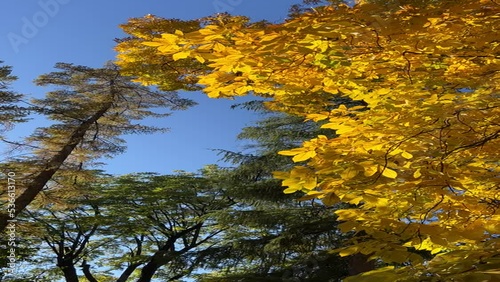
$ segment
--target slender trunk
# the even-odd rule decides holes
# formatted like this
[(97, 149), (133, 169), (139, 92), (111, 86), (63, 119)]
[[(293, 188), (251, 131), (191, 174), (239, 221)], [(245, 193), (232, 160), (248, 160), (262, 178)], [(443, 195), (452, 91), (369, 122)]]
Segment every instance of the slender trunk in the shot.
[(61, 259), (60, 261), (59, 259), (58, 267), (63, 271), (66, 282), (79, 282), (79, 279), (75, 268), (72, 259), (66, 259), (68, 260)]
[[(129, 265), (121, 275), (117, 281), (118, 282), (126, 282), (127, 280), (130, 276), (135, 270), (136, 269), (142, 264), (139, 263), (136, 263)], [(152, 278), (152, 275), (151, 276)]]
[[(109, 109), (112, 105), (112, 102), (107, 102), (104, 106), (88, 119), (78, 126), (72, 133), (69, 139), (62, 149), (53, 156), (48, 162), (44, 169), (35, 176), (26, 187), (24, 191), (15, 201), (15, 216), (25, 209), (43, 189), (47, 183), (58, 170), (63, 163), (76, 147), (83, 139), (90, 126), (103, 116)], [(9, 215), (5, 214), (0, 214), (0, 232), (2, 232), (13, 218), (9, 218)]]
[[(121, 275), (117, 281), (118, 282), (126, 282), (127, 280), (130, 276), (142, 263), (131, 263), (125, 270)], [(142, 253), (142, 247), (145, 237), (144, 233), (143, 235), (138, 236), (134, 236), (134, 239), (136, 243), (137, 247), (136, 253), (132, 253), (132, 257), (136, 256), (140, 256)]]
[(89, 282), (98, 282), (97, 278), (96, 280), (95, 278), (90, 271), (90, 265), (88, 264), (87, 263), (85, 259), (82, 264), (82, 269), (84, 274), (86, 278)]
[(153, 255), (153, 256), (151, 260), (142, 268), (141, 274), (139, 278), (136, 282), (150, 282), (152, 278), (158, 269), (167, 262), (164, 257), (164, 252), (158, 252)]
[(203, 223), (199, 223), (184, 230), (174, 235), (167, 240), (160, 250), (159, 250), (153, 255), (151, 259), (142, 269), (140, 278), (135, 282), (150, 282), (153, 276), (159, 268), (171, 261), (175, 257), (180, 255), (199, 245), (196, 242), (198, 235), (196, 235), (194, 236), (192, 244), (183, 248), (183, 249), (179, 251), (175, 251), (175, 243), (178, 239), (183, 237), (192, 232), (198, 234), (203, 226)]

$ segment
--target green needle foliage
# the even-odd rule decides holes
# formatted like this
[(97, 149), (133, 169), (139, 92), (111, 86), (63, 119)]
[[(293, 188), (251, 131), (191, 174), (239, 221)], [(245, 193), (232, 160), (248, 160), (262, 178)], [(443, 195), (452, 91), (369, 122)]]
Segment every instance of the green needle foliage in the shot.
[[(10, 89), (10, 84), (16, 80), (17, 80), (17, 76), (12, 75), (12, 66), (1, 65), (0, 68), (0, 124), (3, 128), (0, 128), (0, 136), (2, 136), (2, 132), (13, 127), (15, 123), (24, 121), (27, 114), (27, 110), (18, 104), (22, 100), (23, 95), (15, 92)], [(0, 60), (0, 64), (4, 63)]]
[[(158, 118), (168, 116), (170, 112), (158, 113), (152, 109), (160, 108), (167, 110), (181, 110), (193, 105), (192, 101), (180, 98), (175, 92), (161, 92), (132, 82), (133, 78), (121, 75), (118, 68), (111, 63), (101, 68), (92, 68), (64, 63), (56, 64), (57, 71), (40, 76), (35, 82), (38, 86), (49, 86), (54, 89), (48, 92), (45, 98), (32, 100), (36, 110), (54, 122), (49, 126), (37, 128), (27, 141), (33, 149), (31, 157), (12, 161), (12, 166), (24, 174), (20, 179), (23, 183), (24, 188), (16, 199), (15, 217), (25, 209), (48, 184), (52, 191), (56, 190), (54, 178), (58, 172), (81, 173), (84, 167), (99, 158), (113, 155), (125, 151), (124, 142), (120, 137), (125, 134), (154, 133), (165, 129), (142, 125), (134, 122), (150, 117)], [(11, 215), (0, 213), (0, 230), (4, 230)]]
[(247, 154), (227, 151), (221, 151), (225, 160), (234, 162), (235, 168), (224, 171), (220, 176), (220, 182), (237, 203), (232, 209), (220, 213), (217, 220), (224, 226), (230, 226), (223, 236), (225, 244), (216, 255), (208, 259), (214, 272), (200, 275), (200, 281), (215, 281), (219, 282), (234, 281), (336, 281), (347, 274), (349, 262), (328, 251), (339, 246), (344, 239), (336, 227), (336, 220), (332, 212), (333, 206), (326, 206), (316, 200), (308, 201), (298, 201), (293, 197), (282, 193), (281, 183), (272, 177), (272, 171), (290, 168), (293, 164), (288, 158), (278, 155), (278, 151), (295, 147), (305, 140), (322, 131), (318, 125), (294, 116), (274, 113), (266, 109), (262, 101), (254, 101), (239, 106), (262, 113), (262, 119), (253, 126), (245, 127), (237, 138), (251, 142), (247, 149), (252, 152)]

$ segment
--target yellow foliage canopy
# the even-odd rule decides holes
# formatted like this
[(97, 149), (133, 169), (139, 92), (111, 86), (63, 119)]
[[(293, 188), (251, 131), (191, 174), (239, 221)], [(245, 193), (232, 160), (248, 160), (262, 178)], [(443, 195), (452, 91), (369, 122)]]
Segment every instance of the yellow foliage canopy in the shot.
[[(120, 64), (122, 74), (136, 76), (136, 81), (146, 85), (157, 85), (161, 90), (168, 91), (181, 89), (192, 90), (199, 89), (194, 84), (197, 71), (203, 69), (203, 65), (194, 60), (189, 61), (187, 60), (178, 61), (179, 58), (187, 58), (183, 53), (172, 56), (166, 56), (157, 52), (157, 48), (161, 48), (164, 43), (174, 43), (174, 41), (169, 42), (168, 39), (174, 40), (178, 37), (167, 33), (173, 33), (177, 35), (182, 35), (182, 32), (188, 32), (196, 30), (200, 28), (200, 21), (186, 21), (163, 19), (152, 15), (148, 15), (143, 18), (131, 18), (128, 23), (120, 26), (125, 32), (132, 36), (116, 40), (118, 43), (115, 49), (119, 52), (117, 59)], [(161, 39), (161, 42), (149, 42), (154, 39)]]
[[(354, 231), (366, 235), (341, 251), (343, 256), (358, 252), (381, 258), (387, 262), (410, 262), (414, 266), (403, 275), (425, 275), (428, 271), (462, 280), (464, 271), (481, 277), (498, 275), (500, 218), (500, 6), (493, 1), (475, 0), (444, 1), (422, 8), (403, 6), (396, 10), (386, 10), (373, 4), (322, 7), (281, 24), (249, 24), (245, 18), (223, 15), (212, 18), (211, 23), (191, 32), (174, 31), (144, 42), (142, 48), (156, 48), (155, 55), (169, 57), (175, 61), (194, 60), (206, 66), (204, 72), (197, 75), (197, 82), (210, 97), (229, 97), (252, 93), (274, 98), (268, 105), (273, 109), (301, 115), (315, 121), (326, 121), (324, 128), (335, 130), (338, 137), (332, 139), (322, 136), (304, 143), (303, 147), (281, 152), (304, 164), (289, 171), (274, 174), (287, 186), (286, 193), (305, 192), (307, 198), (320, 198), (328, 205), (340, 201), (357, 206), (336, 212), (345, 232)], [(415, 249), (440, 254), (431, 264), (422, 264), (423, 258), (414, 253)], [(334, 102), (340, 97), (367, 102), (367, 106), (338, 105)], [(121, 66), (127, 66), (137, 58), (120, 49)], [(437, 258), (454, 258), (466, 255), (468, 262), (462, 265), (455, 259), (449, 259), (451, 266)], [(161, 85), (165, 78), (152, 72), (147, 81)], [(393, 277), (399, 277), (394, 269), (383, 269), (374, 274), (380, 276), (389, 271)], [(482, 267), (470, 271), (465, 268), (482, 263)]]

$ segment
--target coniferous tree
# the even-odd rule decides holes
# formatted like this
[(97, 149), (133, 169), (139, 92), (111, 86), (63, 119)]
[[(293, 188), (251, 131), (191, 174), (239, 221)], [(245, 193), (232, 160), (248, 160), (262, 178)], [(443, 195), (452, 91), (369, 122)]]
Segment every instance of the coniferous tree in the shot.
[[(21, 104), (24, 95), (18, 93), (11, 89), (11, 84), (18, 79), (12, 73), (12, 66), (2, 65), (0, 68), (0, 139), (4, 145), (10, 145), (16, 143), (5, 139), (5, 132), (13, 128), (18, 123), (26, 121), (30, 109)], [(0, 257), (4, 259), (0, 263), (0, 268), (12, 266), (10, 259), (15, 259), (19, 256), (31, 256), (36, 250), (36, 248), (32, 248), (21, 238), (9, 241), (7, 236), (0, 237)], [(4, 212), (12, 209), (9, 193), (13, 194), (15, 187), (12, 182), (16, 180), (14, 176), (15, 172), (7, 168), (3, 159), (0, 170), (0, 174), (2, 181), (2, 186), (0, 189), (0, 204), (3, 208)], [(9, 272), (0, 272), (0, 281), (7, 279)], [(15, 247), (15, 252), (10, 252)], [(4, 62), (0, 60), (0, 65)], [(17, 271), (22, 272), (22, 268)], [(20, 278), (18, 281), (22, 281)]]
[(224, 159), (233, 163), (235, 167), (220, 174), (219, 182), (238, 204), (218, 215), (219, 224), (229, 226), (223, 236), (225, 244), (219, 247), (219, 252), (211, 252), (215, 256), (206, 258), (214, 272), (200, 276), (200, 281), (300, 281), (336, 281), (346, 275), (349, 267), (347, 261), (327, 251), (340, 246), (345, 237), (339, 233), (335, 216), (331, 213), (335, 206), (327, 206), (316, 200), (297, 201), (295, 197), (283, 193), (281, 183), (272, 177), (273, 171), (286, 169), (294, 165), (288, 158), (278, 155), (278, 151), (296, 147), (304, 141), (318, 134), (332, 134), (321, 129), (319, 125), (299, 117), (273, 112), (267, 109), (262, 101), (253, 101), (239, 106), (264, 114), (254, 126), (245, 127), (239, 135), (238, 139), (249, 141), (246, 153), (221, 151)]
[[(48, 205), (29, 213), (29, 229), (41, 232), (36, 235), (44, 240), (39, 243), (49, 250), (44, 252), (44, 262), (56, 258), (67, 281), (76, 281), (85, 275), (87, 280), (146, 281), (156, 278), (172, 281), (195, 277), (202, 281), (293, 281), (300, 279), (307, 281), (334, 280), (346, 275), (349, 262), (327, 252), (341, 244), (344, 237), (338, 232), (332, 206), (326, 206), (315, 200), (297, 202), (292, 196), (283, 194), (281, 184), (272, 177), (272, 171), (290, 166), (291, 162), (286, 157), (277, 155), (275, 151), (295, 146), (310, 135), (322, 132), (313, 122), (305, 122), (297, 117), (268, 112), (259, 101), (244, 105), (259, 111), (266, 111), (268, 115), (254, 126), (245, 128), (238, 138), (253, 140), (249, 148), (252, 152), (247, 154), (224, 151), (225, 159), (234, 161), (235, 167), (223, 169), (212, 166), (205, 168), (200, 176), (185, 174), (170, 176), (161, 176), (153, 174), (135, 174), (104, 181), (102, 185), (95, 185), (99, 178), (92, 180), (89, 186), (82, 177), (78, 179), (78, 190), (87, 192), (67, 202), (65, 207), (58, 205)], [(51, 280), (62, 275), (53, 264), (45, 279)], [(110, 268), (119, 273), (119, 278), (95, 269), (99, 266)], [(200, 269), (213, 270), (210, 274), (195, 275)], [(70, 177), (65, 186), (76, 185)]]
[[(12, 67), (3, 65), (5, 66), (0, 66), (0, 124), (3, 128), (0, 128), (0, 137), (3, 131), (10, 128), (17, 122), (25, 121), (27, 110), (18, 104), (22, 100), (23, 95), (15, 92), (10, 89), (10, 84), (18, 78), (12, 74)], [(4, 63), (0, 60), (0, 64)]]
[(119, 69), (111, 63), (102, 68), (92, 68), (63, 63), (57, 63), (57, 71), (41, 76), (35, 81), (37, 85), (55, 87), (42, 99), (35, 99), (33, 103), (39, 111), (55, 122), (50, 126), (39, 128), (28, 139), (34, 148), (33, 157), (14, 161), (13, 165), (22, 166), (23, 178), (21, 182), (24, 187), (16, 200), (15, 212), (10, 214), (0, 213), (0, 230), (4, 230), (8, 220), (16, 216), (48, 185), (53, 187), (57, 182), (49, 182), (57, 172), (81, 172), (90, 161), (106, 156), (111, 156), (124, 150), (123, 141), (120, 136), (124, 134), (152, 133), (162, 129), (134, 123), (135, 121), (150, 117), (164, 117), (170, 113), (158, 113), (151, 110), (159, 107), (170, 110), (184, 109), (194, 103), (189, 100), (179, 98), (176, 93), (157, 91), (132, 82), (133, 78), (120, 75)]

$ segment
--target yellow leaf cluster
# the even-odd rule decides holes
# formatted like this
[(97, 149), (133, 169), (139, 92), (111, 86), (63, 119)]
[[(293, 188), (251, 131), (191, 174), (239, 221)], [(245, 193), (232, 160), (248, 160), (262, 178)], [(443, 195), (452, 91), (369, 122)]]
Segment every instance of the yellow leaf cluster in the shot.
[[(307, 199), (318, 198), (328, 205), (341, 201), (357, 207), (336, 211), (343, 231), (364, 232), (370, 239), (342, 250), (342, 256), (360, 252), (390, 262), (412, 262), (412, 268), (401, 268), (407, 271), (388, 269), (358, 277), (362, 281), (395, 281), (424, 273), (437, 273), (443, 277), (462, 279), (463, 274), (494, 277), (492, 270), (497, 266), (500, 201), (500, 54), (500, 6), (493, 1), (471, 0), (452, 1), (439, 1), (424, 7), (403, 6), (389, 11), (381, 5), (365, 4), (318, 8), (316, 14), (304, 14), (280, 24), (257, 25), (237, 17), (215, 18), (213, 23), (192, 31), (171, 32), (119, 51), (120, 61), (140, 68), (136, 74), (140, 82), (166, 85), (168, 77), (156, 68), (142, 70), (137, 63), (155, 65), (154, 58), (171, 58), (176, 62), (195, 62), (204, 66), (202, 71), (195, 73), (196, 82), (209, 97), (231, 97), (251, 93), (273, 98), (268, 104), (271, 109), (295, 114), (323, 124), (322, 128), (335, 130), (336, 138), (321, 136), (303, 143), (301, 147), (279, 152), (302, 164), (286, 172), (276, 172), (275, 177), (284, 181), (285, 193), (304, 192)], [(426, 250), (438, 255), (430, 264), (423, 264), (423, 259), (412, 249)], [(145, 62), (136, 55), (142, 47), (150, 53)], [(344, 101), (363, 101), (367, 106), (351, 106)], [(456, 253), (467, 257), (467, 263), (461, 264)], [(475, 270), (466, 270), (476, 264)]]

